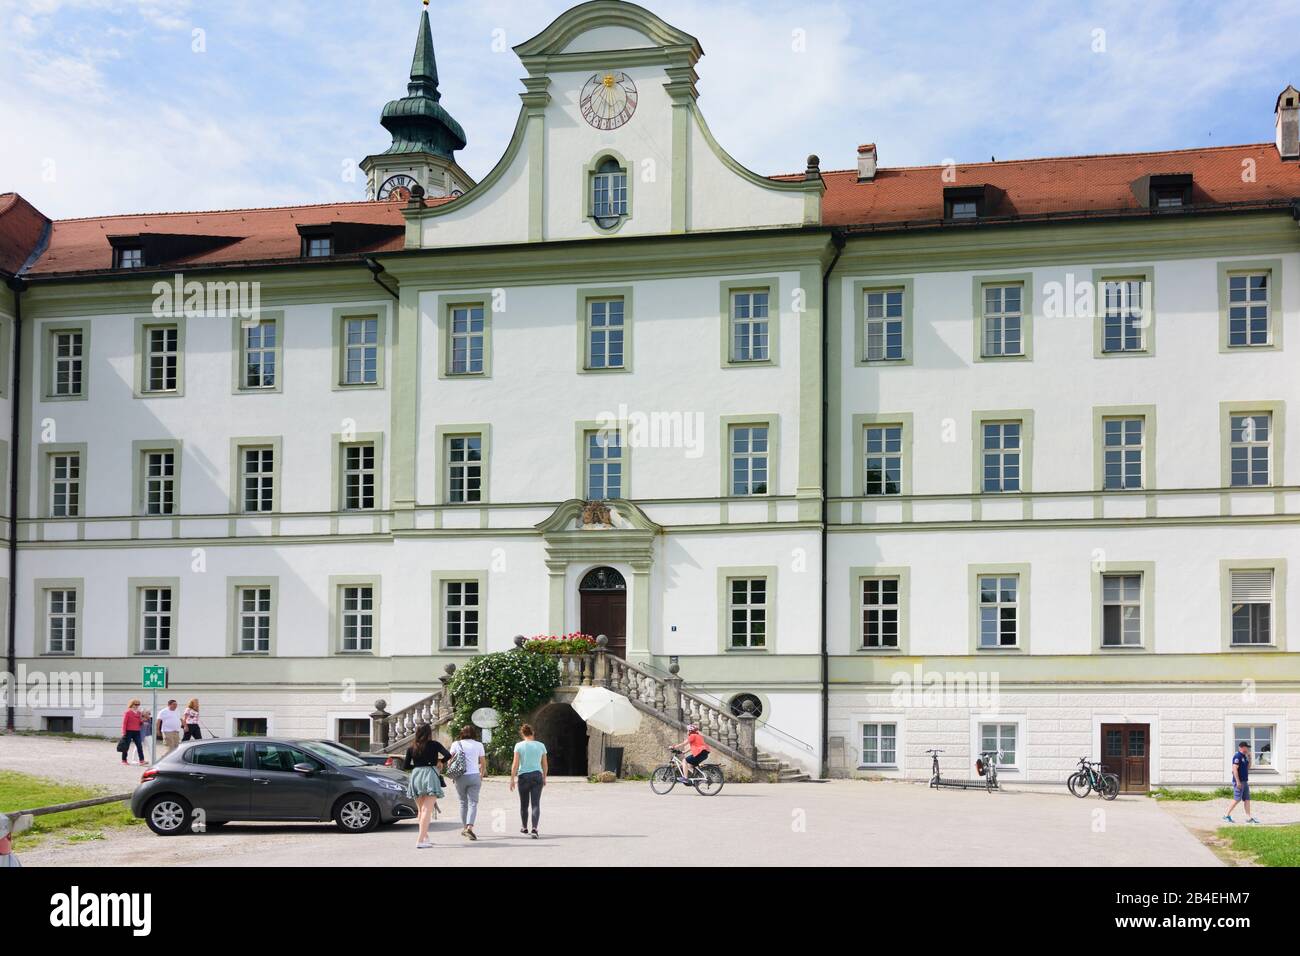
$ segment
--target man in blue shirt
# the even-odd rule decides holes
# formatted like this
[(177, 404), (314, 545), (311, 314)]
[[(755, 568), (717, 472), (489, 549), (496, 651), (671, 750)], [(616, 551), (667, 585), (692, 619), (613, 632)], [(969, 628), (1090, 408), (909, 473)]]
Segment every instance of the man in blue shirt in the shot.
[(1223, 820), (1230, 823), (1234, 822), (1231, 814), (1239, 802), (1243, 803), (1248, 817), (1247, 823), (1258, 825), (1259, 821), (1251, 814), (1249, 783), (1249, 770), (1251, 762), (1250, 753), (1250, 745), (1246, 740), (1238, 743), (1238, 749), (1232, 758), (1233, 800)]

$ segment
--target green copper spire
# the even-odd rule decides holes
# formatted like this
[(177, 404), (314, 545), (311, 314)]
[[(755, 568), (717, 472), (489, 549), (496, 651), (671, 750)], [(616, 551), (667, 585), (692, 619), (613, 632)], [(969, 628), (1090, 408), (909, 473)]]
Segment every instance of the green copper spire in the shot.
[(380, 123), (392, 134), (393, 142), (385, 153), (432, 153), (452, 160), (454, 151), (465, 148), (466, 140), (463, 129), (440, 104), (437, 68), (429, 16), (426, 8), (422, 13), (419, 33), (412, 62), (407, 96), (390, 102), (383, 109)]

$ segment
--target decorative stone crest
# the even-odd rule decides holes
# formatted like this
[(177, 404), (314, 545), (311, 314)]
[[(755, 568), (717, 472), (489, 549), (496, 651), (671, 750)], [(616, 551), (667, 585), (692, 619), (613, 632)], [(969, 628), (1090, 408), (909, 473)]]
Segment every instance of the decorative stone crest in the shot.
[(611, 510), (608, 505), (601, 501), (586, 501), (583, 506), (579, 521), (579, 527), (584, 529), (591, 528), (613, 528), (613, 522)]

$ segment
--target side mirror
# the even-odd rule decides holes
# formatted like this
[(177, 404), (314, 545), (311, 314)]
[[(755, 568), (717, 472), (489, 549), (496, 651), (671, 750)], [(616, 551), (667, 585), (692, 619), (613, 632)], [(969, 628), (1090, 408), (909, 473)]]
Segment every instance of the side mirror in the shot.
[(315, 767), (311, 764), (303, 762), (304, 763), (299, 763), (294, 766), (294, 771), (304, 775), (309, 775), (315, 772)]

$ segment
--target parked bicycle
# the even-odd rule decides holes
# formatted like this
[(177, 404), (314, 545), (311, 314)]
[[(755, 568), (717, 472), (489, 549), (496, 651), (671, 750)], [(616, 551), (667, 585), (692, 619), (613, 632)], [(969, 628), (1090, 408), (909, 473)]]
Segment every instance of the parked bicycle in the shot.
[(977, 776), (983, 779), (969, 780), (960, 780), (942, 777), (939, 766), (939, 755), (943, 750), (932, 749), (925, 752), (932, 756), (932, 774), (929, 784), (930, 788), (983, 789), (989, 792), (1000, 789), (997, 776), (997, 765), (1001, 758), (1001, 751), (982, 751), (975, 763)]
[(1067, 786), (1071, 793), (1080, 799), (1095, 791), (1106, 801), (1114, 800), (1118, 795), (1120, 788), (1119, 776), (1106, 770), (1100, 762), (1091, 762), (1085, 757), (1078, 762), (1078, 770), (1067, 780)]
[(694, 788), (699, 795), (716, 795), (723, 788), (724, 775), (721, 767), (715, 764), (707, 763), (696, 769), (686, 764), (683, 758), (683, 751), (670, 747), (669, 763), (655, 769), (651, 776), (650, 784), (653, 792), (660, 795), (668, 794), (678, 782)]

